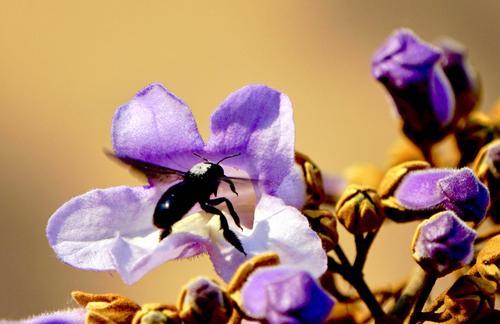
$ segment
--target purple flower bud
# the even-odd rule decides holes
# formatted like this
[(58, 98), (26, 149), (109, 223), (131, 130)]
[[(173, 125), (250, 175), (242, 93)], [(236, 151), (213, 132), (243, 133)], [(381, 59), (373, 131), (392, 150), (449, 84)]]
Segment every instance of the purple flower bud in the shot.
[(403, 121), (403, 131), (410, 139), (418, 145), (432, 143), (437, 141), (446, 135), (454, 114), (454, 99), (451, 87), (441, 67), (438, 63), (441, 58), (441, 52), (436, 48), (422, 41), (408, 29), (401, 29), (392, 34), (384, 45), (376, 51), (372, 61), (372, 75), (384, 85), (392, 97), (396, 107)]
[(313, 277), (307, 272), (284, 266), (268, 267), (256, 270), (249, 278), (242, 290), (242, 298), (244, 309), (250, 316), (261, 319), (266, 319), (270, 324), (285, 323), (322, 323), (327, 317), (335, 303), (333, 299), (321, 288)]
[(413, 171), (409, 173), (404, 177), (394, 193), (395, 198), (400, 205), (405, 208), (412, 211), (421, 211), (425, 213), (434, 213), (439, 211), (448, 210), (454, 211), (462, 220), (478, 223), (485, 217), (489, 202), (489, 194), (487, 189), (479, 180), (469, 168), (463, 168), (458, 170), (452, 169), (429, 169)]
[(464, 46), (452, 39), (447, 38), (439, 41), (438, 44), (443, 53), (441, 64), (444, 72), (451, 84), (455, 97), (455, 120), (468, 115), (474, 108), (479, 100), (479, 84), (477, 75), (468, 63), (467, 60), (467, 54)]
[(200, 277), (189, 282), (185, 288), (185, 294), (181, 305), (183, 310), (192, 309), (195, 313), (206, 316), (209, 320), (215, 311), (216, 312), (220, 310), (225, 313), (228, 307), (226, 298), (221, 288), (213, 281), (204, 277)]
[(454, 212), (446, 211), (436, 214), (418, 225), (412, 244), (412, 256), (426, 271), (438, 276), (443, 276), (467, 264), (472, 260), (474, 252), (473, 244), (476, 237), (475, 231), (467, 226)]

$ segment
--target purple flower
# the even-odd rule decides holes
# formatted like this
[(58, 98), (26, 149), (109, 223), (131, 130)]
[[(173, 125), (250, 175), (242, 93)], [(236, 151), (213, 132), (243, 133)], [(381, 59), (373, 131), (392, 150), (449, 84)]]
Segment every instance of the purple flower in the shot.
[(465, 221), (471, 221), (475, 223), (481, 222), (485, 216), (489, 203), (489, 194), (487, 188), (483, 185), (469, 168), (456, 169), (442, 169), (429, 169), (412, 171), (404, 177), (394, 193), (395, 198), (400, 205), (409, 210), (434, 213), (439, 211), (448, 210), (454, 211), (459, 217)]
[[(326, 257), (319, 238), (309, 227), (307, 221), (296, 208), (287, 205), (301, 206), (304, 200), (304, 185), (299, 172), (293, 168), (294, 152), (294, 128), (291, 103), (286, 95), (265, 86), (255, 85), (245, 87), (231, 94), (212, 115), (212, 134), (206, 145), (202, 140), (190, 110), (182, 101), (159, 84), (152, 84), (138, 93), (130, 102), (119, 108), (114, 117), (112, 131), (115, 154), (175, 169), (186, 171), (201, 160), (192, 154), (196, 152), (215, 162), (237, 152), (240, 156), (227, 160), (222, 164), (226, 175), (247, 176), (259, 182), (246, 194), (240, 190), (238, 198), (221, 184), (219, 195), (230, 197), (245, 229), (240, 230), (228, 216), (229, 227), (237, 235), (249, 257), (265, 251), (276, 251), (284, 263), (300, 264), (318, 276), (326, 269)], [(209, 253), (217, 272), (227, 281), (246, 258), (222, 237), (218, 217), (201, 211), (197, 205), (180, 221), (173, 226), (172, 233), (159, 243), (159, 231), (152, 223), (153, 211), (160, 197), (172, 183), (150, 179), (150, 185), (143, 187), (118, 187), (94, 190), (70, 200), (54, 213), (48, 223), (47, 232), (49, 243), (62, 261), (78, 268), (99, 271), (117, 271), (125, 282), (132, 284), (153, 268), (171, 259), (186, 258), (202, 253)]]
[(47, 313), (35, 316), (31, 318), (19, 321), (6, 321), (0, 320), (1, 323), (6, 324), (12, 323), (29, 324), (81, 324), (85, 323), (86, 314), (86, 310), (83, 308), (76, 308), (63, 311), (59, 311), (51, 313)]
[(477, 75), (470, 65), (468, 64), (466, 51), (463, 45), (449, 38), (446, 38), (439, 41), (438, 45), (443, 54), (441, 62), (441, 65), (445, 74), (450, 82), (452, 88), (455, 95), (455, 119), (457, 119), (468, 115), (475, 107), (479, 100), (479, 81)]
[(335, 303), (333, 299), (324, 291), (310, 274), (304, 271), (284, 266), (279, 266), (275, 267), (262, 268), (255, 271), (249, 278), (242, 290), (242, 296), (243, 308), (250, 316), (260, 319), (266, 319), (270, 324), (293, 323), (321, 323), (326, 319)]
[(437, 214), (419, 224), (412, 245), (413, 257), (425, 270), (433, 273), (438, 276), (443, 276), (467, 264), (472, 260), (474, 252), (474, 248), (473, 244), (476, 237), (475, 231), (467, 226), (454, 212), (446, 211)]
[(451, 87), (439, 63), (441, 54), (439, 50), (422, 41), (408, 29), (401, 29), (393, 33), (382, 47), (376, 51), (372, 61), (372, 75), (384, 85), (392, 97), (396, 107), (404, 123), (403, 130), (408, 137), (417, 144), (428, 142), (432, 143), (442, 138), (447, 132), (446, 128), (452, 120), (454, 115), (454, 99)]

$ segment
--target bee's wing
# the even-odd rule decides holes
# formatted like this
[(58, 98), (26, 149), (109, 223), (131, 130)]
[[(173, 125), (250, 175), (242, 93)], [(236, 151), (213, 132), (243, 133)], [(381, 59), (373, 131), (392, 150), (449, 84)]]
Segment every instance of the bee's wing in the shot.
[(150, 181), (152, 180), (155, 182), (170, 182), (182, 179), (185, 174), (185, 172), (151, 163), (129, 157), (125, 156), (119, 156), (109, 151), (105, 150), (104, 149), (104, 153), (113, 160), (120, 162), (129, 166), (131, 170), (139, 173), (146, 176)]

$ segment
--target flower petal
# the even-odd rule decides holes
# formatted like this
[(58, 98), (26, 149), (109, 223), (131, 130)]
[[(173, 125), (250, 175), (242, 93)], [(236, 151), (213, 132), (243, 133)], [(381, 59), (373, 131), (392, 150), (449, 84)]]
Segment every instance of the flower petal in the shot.
[(225, 161), (228, 165), (239, 167), (247, 171), (251, 177), (262, 181), (266, 192), (271, 194), (275, 193), (285, 177), (291, 172), (294, 161), (294, 127), (291, 102), (286, 95), (263, 85), (251, 85), (243, 88), (230, 95), (213, 114), (211, 122), (212, 135), (206, 146), (206, 152), (222, 155), (228, 155), (241, 152), (241, 156)]
[(199, 133), (194, 119), (190, 110), (184, 102), (158, 83), (154, 83), (142, 90), (129, 102), (118, 109), (113, 119), (112, 134), (113, 148), (118, 155), (133, 158), (183, 171), (187, 171), (197, 159), (190, 153), (202, 150), (204, 143)]
[(153, 244), (144, 247), (137, 245), (130, 241), (121, 237), (117, 237), (114, 244), (111, 248), (111, 252), (115, 268), (122, 278), (124, 282), (130, 285), (134, 283), (144, 276), (149, 271), (167, 261), (179, 258), (188, 258), (206, 252), (207, 240), (197, 235), (185, 232), (180, 233), (175, 233), (171, 234), (159, 243), (157, 241)]
[[(311, 230), (305, 217), (296, 209), (286, 205), (278, 198), (264, 194), (256, 207), (253, 230), (242, 232), (235, 228), (234, 231), (239, 237), (247, 254), (247, 258), (224, 240), (217, 241), (214, 237), (211, 237), (214, 244), (207, 249), (216, 271), (224, 280), (228, 281), (239, 266), (245, 259), (267, 251), (274, 251), (279, 255), (282, 264), (310, 272), (313, 276), (318, 277), (326, 270), (327, 259), (319, 238), (315, 232)], [(213, 227), (217, 231), (218, 227)]]
[(155, 206), (162, 193), (162, 189), (155, 187), (150, 188), (121, 186), (112, 188), (94, 190), (72, 199), (59, 208), (50, 218), (47, 228), (47, 236), (50, 244), (60, 259), (67, 264), (83, 269), (99, 271), (108, 271), (114, 269), (114, 263), (110, 252), (115, 243), (117, 236), (129, 239), (136, 239), (138, 245), (147, 245), (148, 240), (155, 240), (153, 236), (157, 230), (152, 223), (152, 217)]
[(31, 324), (51, 324), (55, 323), (62, 324), (81, 324), (85, 323), (86, 314), (86, 310), (83, 308), (75, 308), (73, 309), (63, 310), (50, 313), (46, 313), (34, 316), (28, 319), (23, 320), (19, 321), (8, 321), (0, 320), (1, 323), (6, 324), (12, 323)]
[(454, 170), (448, 169), (434, 169), (432, 170), (424, 170), (414, 171), (408, 174), (403, 180), (396, 191), (395, 196), (400, 203), (405, 207), (412, 210), (425, 209), (429, 209), (441, 203), (445, 198), (440, 188), (436, 185), (439, 180), (452, 174), (453, 174)]

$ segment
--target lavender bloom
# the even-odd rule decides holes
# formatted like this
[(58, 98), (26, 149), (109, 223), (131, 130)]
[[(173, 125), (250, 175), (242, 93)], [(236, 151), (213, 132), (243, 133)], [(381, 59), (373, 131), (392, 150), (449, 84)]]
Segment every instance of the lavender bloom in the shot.
[(244, 310), (253, 317), (260, 319), (266, 319), (270, 324), (287, 323), (321, 323), (326, 319), (335, 303), (333, 299), (329, 296), (307, 272), (284, 266), (279, 266), (268, 268), (261, 268), (251, 275), (242, 290), (242, 299)]
[(446, 211), (437, 214), (419, 224), (414, 237), (412, 245), (413, 258), (426, 270), (438, 276), (443, 276), (467, 264), (472, 260), (474, 252), (473, 244), (476, 237), (475, 231), (467, 226), (454, 212)]
[(7, 324), (11, 323), (26, 324), (81, 324), (85, 323), (86, 314), (86, 310), (83, 308), (76, 308), (63, 311), (59, 311), (51, 313), (47, 313), (35, 316), (31, 318), (19, 321), (6, 321), (0, 320), (0, 323)]
[(241, 231), (228, 216), (229, 227), (240, 239), (248, 255), (244, 255), (223, 239), (218, 218), (201, 211), (197, 205), (180, 221), (173, 226), (172, 233), (159, 243), (159, 231), (152, 223), (153, 211), (160, 197), (172, 183), (167, 180), (160, 182), (150, 179), (150, 185), (143, 187), (118, 187), (94, 190), (70, 200), (54, 213), (48, 223), (47, 232), (49, 243), (62, 261), (75, 267), (97, 271), (117, 271), (125, 282), (131, 284), (155, 267), (166, 261), (178, 258), (188, 258), (201, 253), (208, 253), (217, 272), (226, 280), (230, 279), (235, 270), (245, 259), (266, 251), (274, 251), (279, 254), (282, 262), (296, 264), (308, 269), (318, 276), (326, 269), (326, 257), (319, 238), (309, 227), (307, 221), (296, 208), (287, 205), (299, 207), (304, 203), (305, 188), (299, 172), (293, 168), (294, 158), (294, 128), (291, 103), (286, 95), (265, 86), (256, 85), (244, 87), (230, 95), (212, 115), (212, 134), (206, 145), (202, 140), (191, 112), (184, 102), (159, 84), (152, 84), (138, 93), (130, 102), (119, 108), (114, 117), (112, 130), (113, 146), (116, 154), (184, 171), (188, 170), (199, 161), (193, 151), (215, 161), (235, 153), (241, 153), (238, 157), (223, 162), (224, 173), (229, 176), (247, 176), (259, 182), (246, 194), (241, 191), (237, 198), (222, 184), (218, 195), (230, 197), (245, 229)]
[(465, 221), (471, 221), (475, 223), (481, 222), (485, 216), (489, 203), (489, 194), (487, 189), (477, 178), (469, 168), (463, 168), (458, 170), (450, 169), (429, 169), (412, 171), (404, 177), (394, 193), (397, 202), (403, 207), (412, 211), (420, 211), (426, 214), (433, 213), (444, 210), (450, 210), (455, 212), (459, 217)]
[(392, 34), (384, 45), (376, 51), (372, 61), (372, 75), (385, 86), (392, 98), (403, 121), (403, 131), (410, 139), (418, 145), (433, 143), (439, 140), (447, 133), (447, 128), (454, 117), (454, 99), (451, 87), (441, 67), (438, 63), (441, 57), (440, 51), (419, 39), (410, 30), (402, 29)]
[(445, 74), (449, 80), (455, 96), (455, 120), (468, 115), (475, 107), (479, 100), (479, 84), (478, 77), (467, 61), (467, 54), (463, 45), (451, 39), (447, 38), (439, 41), (438, 44), (443, 53), (441, 65)]

